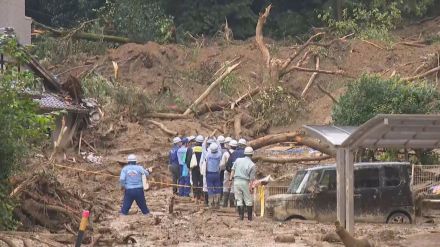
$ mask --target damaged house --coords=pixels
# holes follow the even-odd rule
[[[62,112],[55,121],[56,129],[52,131],[52,142],[54,145],[54,153],[61,153],[65,150],[73,145],[75,137],[79,136],[80,131],[88,127],[95,126],[101,117],[101,112],[95,100],[83,98],[83,93],[80,81],[74,77],[69,77],[66,81],[61,82],[46,69],[34,58],[30,54],[25,51],[28,61],[26,65],[19,68],[21,70],[27,70],[32,72],[37,77],[41,79],[41,89],[37,92],[26,92],[25,95],[34,99],[39,105],[40,110],[45,113],[57,111]],[[14,63],[6,56],[0,53],[0,73],[4,70],[9,63]],[[14,36],[12,28],[0,28],[0,34]]]

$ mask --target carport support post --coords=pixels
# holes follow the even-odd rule
[[[352,151],[346,147],[345,152],[345,174],[346,180],[345,184],[346,188],[345,196],[346,201],[345,205],[346,213],[345,218],[346,216],[346,230],[353,235],[354,231],[354,178],[353,180],[354,174],[354,157]]]
[[[342,148],[338,148],[337,151],[336,155],[337,169],[337,219],[341,224],[341,225],[345,227],[346,225],[346,209],[345,205],[346,201],[345,196],[346,189],[345,182],[345,150]]]

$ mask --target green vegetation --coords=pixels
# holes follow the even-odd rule
[[[26,56],[17,46],[16,40],[8,38],[4,36],[0,36],[0,53],[12,58],[16,61],[15,65],[9,64],[6,70],[0,73],[0,124],[2,127],[0,131],[0,225],[0,229],[9,229],[13,227],[12,212],[13,208],[13,204],[7,196],[9,191],[7,180],[14,170],[18,169],[20,164],[34,149],[38,149],[47,137],[46,133],[48,128],[52,127],[53,120],[51,116],[38,114],[38,105],[29,97],[24,96],[25,92],[31,90],[38,90],[38,82],[32,74],[28,72],[19,72],[18,66],[26,61]]]
[[[436,91],[435,87],[427,83],[410,83],[403,81],[398,78],[383,79],[376,75],[364,75],[355,82],[349,84],[347,92],[339,99],[339,103],[334,105],[332,116],[335,125],[359,126],[378,114],[427,114],[440,112],[440,93]],[[423,164],[434,164],[439,162],[438,155],[429,150],[416,150],[416,155],[417,159],[413,162],[419,162]],[[385,161],[398,160],[398,150],[388,150],[377,158]],[[369,160],[373,157],[374,153],[367,152],[364,160]]]
[[[427,83],[408,83],[397,78],[383,79],[377,75],[364,75],[359,79],[352,83],[348,84],[348,90],[339,100],[339,104],[334,105],[332,116],[335,124],[340,125],[352,125],[356,126],[362,124],[378,114],[382,113],[387,114],[401,114],[405,113],[412,114],[423,114],[440,112],[440,96],[435,87]]]
[[[255,98],[250,108],[251,115],[258,119],[268,120],[271,125],[277,126],[284,125],[295,122],[295,121],[300,115],[304,111],[304,107],[301,100],[297,99],[280,86],[272,87],[261,93]]]
[[[259,13],[269,4],[273,4],[271,14],[266,23],[265,34],[273,38],[284,39],[295,39],[308,31],[312,25],[316,27],[326,25],[338,33],[346,34],[354,32],[364,38],[389,39],[388,31],[405,21],[438,14],[440,1],[436,0],[325,0],[302,1],[296,0],[278,0],[274,1],[248,0],[232,0],[228,1],[206,0],[91,0],[41,1],[27,0],[27,15],[43,23],[51,26],[72,28],[92,19],[106,34],[125,36],[135,40],[142,41],[154,40],[160,42],[169,42],[182,41],[188,38],[187,31],[193,35],[206,35],[211,37],[218,33],[224,26],[226,18],[235,39],[245,39],[254,35]]]

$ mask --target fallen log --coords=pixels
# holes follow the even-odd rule
[[[271,163],[276,163],[280,164],[293,163],[301,162],[314,161],[320,161],[329,159],[334,158],[328,155],[323,155],[325,156],[311,157],[274,157],[256,156],[252,158],[256,161],[259,161]]]
[[[307,92],[312,85],[314,81],[318,75],[318,72],[314,72],[311,76],[306,86],[301,94],[301,97],[304,97]],[[316,60],[315,67],[316,70],[319,70],[320,65],[320,61],[319,56],[316,56]]]
[[[300,133],[296,132],[288,132],[290,133],[286,133],[269,135],[253,140],[249,142],[249,146],[250,146],[255,150],[265,146],[282,142],[292,141],[296,137],[301,135]]]
[[[146,120],[150,123],[155,125],[160,128],[160,129],[166,133],[171,136],[176,136],[179,134],[175,131],[169,130],[166,126],[159,122],[152,120]]]
[[[335,155],[335,151],[329,146],[314,139],[307,137],[303,134],[299,132],[288,132],[285,133],[269,135],[250,141],[249,145],[255,149],[255,150],[269,145],[276,144],[282,142],[287,142],[292,141],[298,144],[304,145],[319,151],[326,154],[333,156]]]
[[[205,92],[196,99],[188,108],[188,109],[182,114],[187,115],[191,112],[211,93],[214,88],[220,84],[227,75],[228,75],[239,66],[241,62],[239,62],[229,67],[213,82],[211,84],[205,91]]]
[[[152,118],[169,119],[187,119],[191,118],[190,116],[181,114],[171,113],[157,113],[153,112],[155,113],[150,113],[145,116],[148,118]]]

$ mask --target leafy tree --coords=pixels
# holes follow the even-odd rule
[[[36,103],[28,97],[23,96],[25,92],[35,89],[37,81],[31,73],[18,71],[17,66],[13,66],[9,63],[7,69],[0,74],[0,126],[3,126],[0,130],[0,225],[0,229],[6,229],[12,227],[12,203],[8,197],[8,186],[6,180],[34,147],[38,147],[40,143],[44,140],[46,131],[53,121],[50,116],[39,114]],[[4,36],[0,36],[0,54],[4,54],[10,58],[12,57],[19,65],[26,61],[26,57],[17,46],[16,40],[8,38]]]
[[[440,95],[433,86],[426,83],[409,84],[397,78],[383,79],[376,75],[363,75],[360,79],[348,85],[348,90],[339,100],[338,104],[334,105],[332,115],[333,120],[336,125],[360,125],[380,113],[387,114],[422,114],[435,113],[440,111]]]

